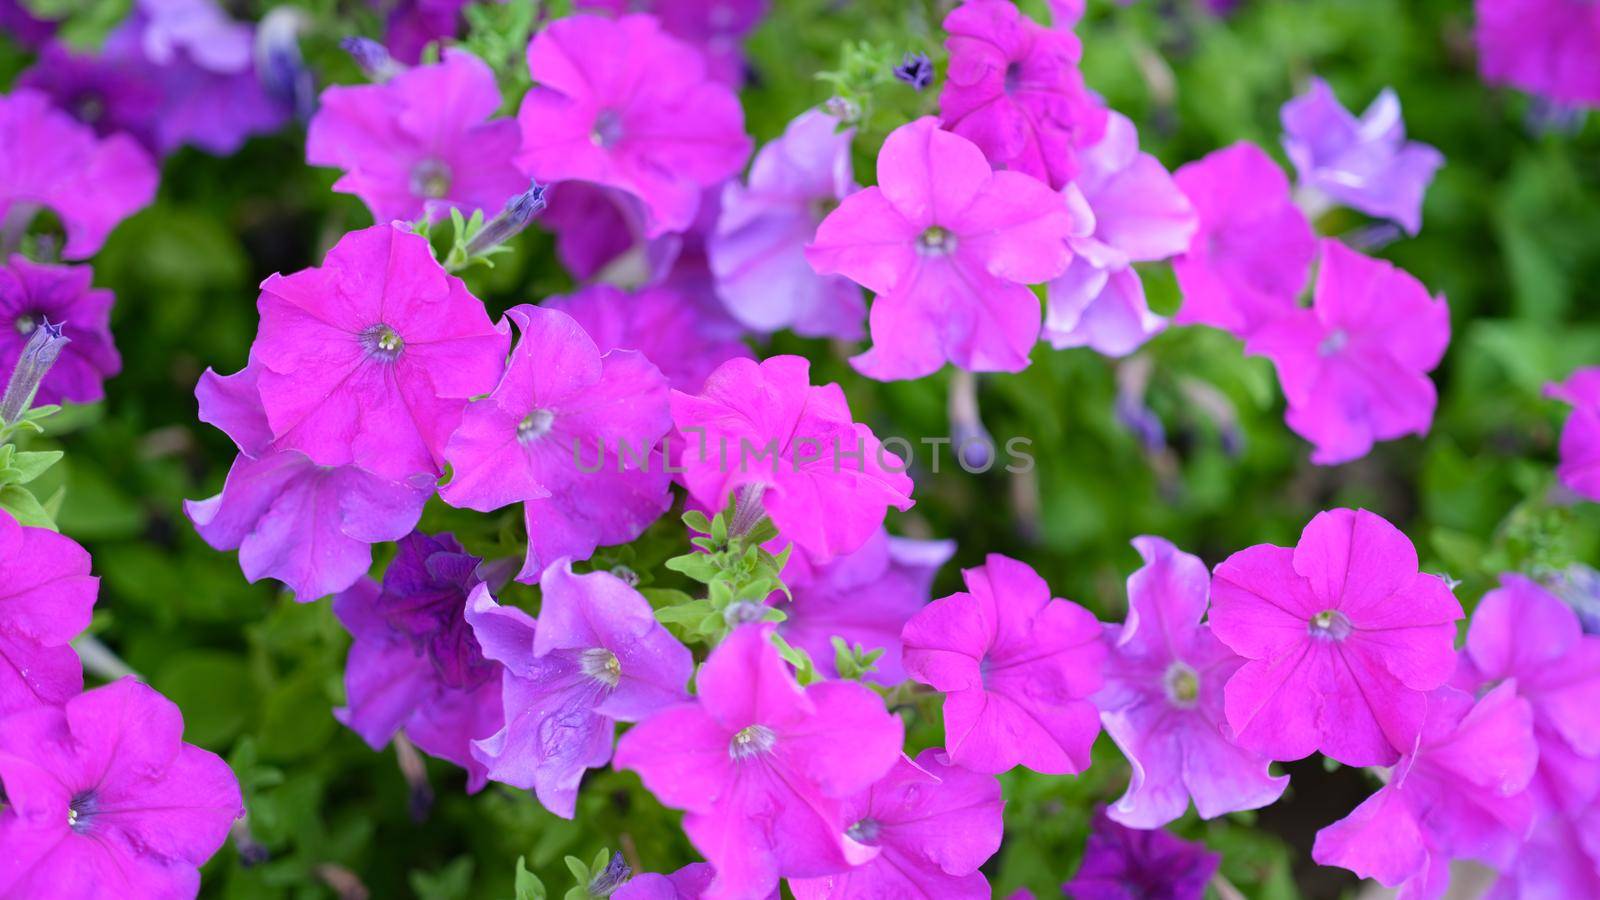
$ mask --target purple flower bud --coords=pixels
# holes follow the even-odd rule
[[[29,409],[43,379],[70,339],[64,336],[62,326],[53,324],[45,319],[33,332],[25,346],[3,395],[0,395],[0,426],[15,424]]]
[[[921,91],[930,85],[934,74],[932,65],[928,56],[922,52],[912,53],[908,52],[904,56],[901,64],[893,68],[893,74],[895,78],[910,85],[917,91]]]
[[[622,854],[619,852],[614,854],[605,868],[593,874],[587,888],[589,895],[594,898],[608,898],[624,884],[631,875],[631,869],[626,863]]]
[[[306,15],[294,7],[278,7],[267,14],[257,27],[255,53],[258,76],[266,93],[291,108],[302,121],[308,120],[316,107],[316,88],[314,76],[304,61],[298,40],[299,33],[306,24]]]
[[[511,198],[501,212],[468,241],[465,250],[470,255],[475,255],[506,242],[527,227],[534,217],[546,207],[546,187],[534,181],[528,190]]]
[[[406,68],[392,57],[386,47],[374,40],[358,36],[347,36],[340,41],[340,47],[350,55],[367,78],[376,83],[385,83]]]
[[[993,465],[995,454],[995,443],[981,420],[977,390],[976,376],[965,370],[957,369],[952,377],[948,404],[952,446],[956,454],[958,464],[969,473],[985,473]]]

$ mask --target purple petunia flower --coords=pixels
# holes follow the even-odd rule
[[[1058,191],[1076,176],[1076,150],[1100,139],[1106,124],[1106,111],[1087,90],[1078,66],[1083,46],[1071,31],[1045,28],[1023,15],[1011,0],[970,0],[951,11],[943,21],[950,59],[940,100],[940,124],[976,144],[995,167],[1036,177]]]
[[[1229,679],[1225,689],[1227,719],[1240,744],[1277,760],[1297,760],[1317,750],[1347,765],[1391,765],[1417,734],[1427,706],[1426,694],[1446,682],[1455,666],[1454,623],[1464,615],[1443,578],[1419,572],[1416,551],[1405,535],[1381,517],[1364,510],[1338,509],[1320,513],[1306,526],[1295,548],[1261,544],[1235,553],[1216,567],[1212,587],[1211,630],[1223,643],[1250,661]]]
[[[768,0],[575,0],[576,9],[606,11],[618,17],[631,12],[646,12],[657,16],[665,32],[693,46],[704,54],[709,75],[735,88],[745,81],[746,65],[741,46],[742,38],[759,23],[767,11]]]
[[[1592,803],[1586,808],[1567,815],[1547,815],[1537,823],[1512,864],[1502,870],[1501,876],[1483,897],[1487,900],[1541,900],[1545,898],[1575,898],[1600,896],[1600,848],[1595,847],[1595,835],[1600,834],[1600,804]]]
[[[692,654],[657,622],[648,600],[610,573],[573,574],[569,559],[555,561],[540,577],[542,600],[538,623],[517,608],[497,606],[486,587],[475,589],[466,614],[486,655],[506,667],[502,685],[505,727],[475,743],[473,752],[491,779],[534,791],[543,806],[566,819],[573,817],[579,782],[587,769],[603,766],[611,759],[615,722],[637,722],[688,700],[684,689],[694,668]]]
[[[736,358],[754,358],[750,349],[742,342],[725,336],[721,323],[710,318],[694,301],[673,287],[650,287],[631,293],[607,284],[593,284],[567,296],[548,298],[541,306],[566,313],[579,323],[603,354],[616,350],[636,350],[657,366],[673,389],[694,393],[701,391],[707,377],[724,362]]]
[[[762,898],[773,892],[779,878],[811,878],[838,873],[872,859],[879,852],[846,835],[845,802],[886,775],[900,756],[904,725],[870,689],[853,682],[826,681],[800,687],[770,640],[771,625],[742,625],[716,647],[696,677],[696,701],[659,712],[628,731],[619,742],[614,766],[637,772],[650,792],[666,806],[687,811],[683,826],[691,841],[715,867],[717,875],[705,897]]]
[[[574,319],[560,311],[523,305],[508,312],[522,333],[500,383],[485,398],[469,403],[443,453],[454,473],[439,495],[450,505],[488,512],[516,502],[523,502],[530,547],[519,580],[532,582],[557,557],[587,558],[598,545],[624,543],[635,538],[671,506],[668,472],[660,460],[652,460],[652,452],[671,427],[667,381],[648,359],[632,349],[601,352]]]
[[[396,482],[352,465],[333,467],[317,465],[302,453],[277,447],[261,404],[258,386],[259,367],[253,364],[234,376],[219,376],[208,369],[196,387],[200,419],[226,432],[240,450],[220,494],[205,500],[185,502],[185,511],[202,538],[216,550],[238,549],[241,569],[251,583],[268,576],[287,584],[301,602],[308,602],[349,588],[372,567],[372,544],[398,540],[413,530],[433,489],[433,477],[422,475]]]
[[[98,591],[99,579],[90,575],[91,561],[88,552],[71,540],[46,529],[23,526],[0,508],[0,715],[40,705],[59,705],[82,691],[82,665],[69,643],[88,626]]]
[[[1291,199],[1289,182],[1283,171],[1259,146],[1239,142],[1178,169],[1174,179],[1199,214],[1199,225],[1186,252],[1172,262],[1184,301],[1174,317],[1177,324],[1204,324],[1223,329],[1242,338],[1269,321],[1295,308],[1297,297],[1305,283],[1317,248],[1312,226]]]
[[[1450,880],[1449,862],[1469,857],[1500,868],[1509,864],[1532,822],[1532,802],[1525,790],[1539,757],[1531,728],[1532,715],[1528,703],[1517,696],[1517,686],[1506,682],[1475,702],[1470,694],[1445,686],[1429,695],[1426,721],[1391,773],[1386,784],[1343,819],[1318,832],[1312,854],[1317,864],[1341,866],[1389,887],[1401,887],[1400,896],[1428,900],[1443,897]]]
[[[461,9],[468,4],[468,0],[369,0],[371,5],[386,13],[384,43],[397,59],[406,64],[415,64],[420,61],[424,50],[430,43],[453,37],[460,31]]]
[[[1358,119],[1345,109],[1324,80],[1314,78],[1307,92],[1286,103],[1281,112],[1286,153],[1297,170],[1302,187],[1313,189],[1332,199],[1373,216],[1394,220],[1414,236],[1421,228],[1423,195],[1445,158],[1431,145],[1406,140],[1398,96],[1390,89],[1385,89]]]
[[[122,134],[99,139],[93,132],[52,106],[44,94],[25,88],[0,97],[0,218],[10,227],[24,227],[39,208],[49,208],[58,216],[67,236],[61,254],[68,259],[83,259],[95,254],[115,225],[153,200],[158,176],[155,166],[136,142]]]
[[[33,332],[47,322],[66,327],[70,340],[43,380],[36,399],[39,404],[54,404],[62,402],[93,403],[104,398],[103,381],[121,371],[121,360],[110,334],[109,319],[113,298],[111,291],[91,289],[92,271],[88,266],[39,265],[20,255],[13,255],[8,264],[0,264],[0,372],[11,372]]]
[[[492,217],[507,201],[527,188],[527,181],[511,162],[521,138],[514,120],[492,117],[500,105],[500,93],[492,71],[477,56],[451,48],[440,63],[404,70],[383,84],[331,87],[322,93],[321,107],[310,122],[307,137],[307,162],[347,170],[333,188],[361,197],[379,223],[395,219],[443,218],[452,207],[469,216],[477,209]]]
[[[200,890],[198,868],[222,846],[235,819],[244,814],[238,782],[226,763],[215,755],[181,741],[183,722],[177,706],[150,688],[129,678],[78,695],[61,707],[45,706],[13,714],[0,723],[0,779],[6,800],[0,815],[0,894],[16,897],[193,897]]]
[[[144,59],[137,32],[123,27],[112,33],[96,54],[83,54],[53,40],[42,48],[34,65],[19,75],[16,86],[34,89],[49,96],[54,105],[104,137],[124,131],[151,152],[157,152],[157,138],[165,92],[159,69]]]
[[[185,54],[195,65],[206,70],[225,73],[242,71],[253,65],[254,34],[251,25],[233,21],[213,0],[137,0],[137,8],[147,17],[141,41],[146,58],[158,65],[168,65]]]
[[[633,14],[614,21],[593,14],[560,19],[541,29],[528,48],[528,63],[536,86],[526,95],[518,117],[522,130],[522,148],[516,162],[525,174],[540,182],[584,181],[624,190],[644,202],[649,236],[688,228],[699,205],[701,191],[735,174],[750,152],[750,139],[744,134],[742,109],[731,89],[708,78],[702,56],[691,47],[664,33],[655,17]]]
[[[481,303],[439,265],[423,237],[397,226],[382,224],[347,234],[329,252],[323,266],[284,276],[275,274],[264,281],[258,303],[262,322],[250,356],[260,364],[259,393],[277,447],[300,451],[321,466],[355,465],[391,481],[440,472],[445,445],[470,397],[490,392],[501,375],[509,341],[509,326],[492,324]]]
[[[1220,864],[1221,854],[1208,852],[1203,845],[1182,840],[1161,829],[1143,830],[1128,828],[1114,821],[1102,810],[1096,814],[1080,867],[1073,879],[1061,887],[1070,900],[1126,900],[1132,896],[1152,900],[1201,900],[1206,894],[1206,886]]]
[[[983,566],[962,572],[968,590],[937,600],[912,617],[903,630],[903,662],[910,678],[944,693],[945,745],[953,764],[979,772],[1002,773],[1018,765],[1047,774],[1078,773],[1089,767],[1089,751],[1100,729],[1098,715],[1089,699],[1101,686],[1106,649],[1100,624],[1089,611],[1070,601],[1051,598],[1049,586],[1030,566],[1004,556],[990,553]]]
[[[1450,337],[1449,309],[1443,297],[1431,297],[1419,280],[1385,261],[1369,258],[1331,238],[1321,242],[1321,259],[1312,308],[1295,307],[1249,334],[1245,352],[1273,360],[1288,406],[1286,420],[1290,428],[1316,445],[1311,460],[1320,465],[1339,464],[1365,456],[1376,441],[1391,440],[1410,434],[1425,435],[1430,429],[1437,399],[1435,387],[1427,375],[1441,361]]]
[[[732,314],[747,327],[764,333],[789,328],[802,335],[860,339],[866,309],[860,288],[844,277],[818,275],[806,260],[805,245],[812,240],[823,217],[855,189],[850,152],[853,129],[839,130],[836,117],[811,109],[789,123],[782,137],[760,148],[746,183],[730,182],[723,192],[721,215],[706,245],[717,293]]]
[[[873,348],[851,360],[861,373],[880,380],[917,378],[936,372],[947,360],[972,371],[1018,371],[1028,366],[1028,357],[1039,336],[1041,317],[1038,299],[1026,286],[1061,276],[1072,258],[1067,243],[1073,224],[1064,198],[1039,181],[1015,171],[993,171],[975,144],[940,128],[932,117],[925,117],[892,131],[878,154],[878,185],[851,194],[822,222],[806,256],[820,275],[842,274],[878,294],[869,314]]]
[[[402,732],[424,752],[467,769],[469,793],[485,786],[489,772],[472,751],[472,741],[494,734],[505,722],[500,699],[501,664],[486,658],[467,619],[468,595],[483,583],[477,573],[481,559],[467,554],[452,536],[413,532],[399,542],[396,556],[385,571],[382,586],[366,577],[333,599],[334,612],[353,639],[345,669],[346,705],[333,713],[376,751]]]
[[[1112,649],[1105,666],[1105,685],[1094,698],[1106,730],[1129,760],[1133,774],[1127,793],[1106,813],[1124,826],[1156,829],[1184,815],[1191,797],[1201,817],[1208,819],[1233,811],[1264,807],[1277,800],[1288,784],[1288,776],[1270,776],[1266,757],[1235,745],[1224,714],[1224,685],[1245,661],[1222,644],[1201,621],[1209,599],[1209,574],[1200,559],[1182,552],[1164,539],[1145,536],[1133,540],[1145,564],[1128,578],[1129,611],[1125,625],[1111,629]]]
[[[1165,319],[1150,312],[1140,276],[1131,264],[1165,259],[1185,251],[1198,224],[1195,210],[1156,157],[1139,151],[1137,131],[1129,118],[1112,112],[1101,140],[1080,152],[1080,172],[1066,189],[1075,231],[1068,242],[1075,256],[1066,272],[1050,283],[1043,335],[1056,349],[1086,345],[1108,356],[1126,356],[1167,325]]]
[[[1547,385],[1545,395],[1570,404],[1573,409],[1563,429],[1560,444],[1560,462],[1556,472],[1563,484],[1579,495],[1600,503],[1600,367],[1587,367],[1575,371],[1564,383]]]
[[[694,863],[667,875],[652,873],[641,873],[635,875],[612,895],[612,900],[700,900],[715,877],[715,870],[708,863]],[[781,896],[775,888],[770,896],[772,900],[777,900]]]
[[[978,869],[1001,847],[1004,802],[998,778],[952,766],[940,747],[923,750],[914,761],[903,755],[886,777],[845,802],[844,819],[850,824],[846,832],[852,839],[879,850],[877,858],[841,874],[811,879],[791,879],[789,885],[797,900],[861,897],[932,897],[980,900],[991,896],[988,881]]]
[[[1476,0],[1476,37],[1481,75],[1488,83],[1509,85],[1567,105],[1600,108],[1600,69],[1595,63],[1600,57],[1600,6],[1580,0]]]
[[[905,471],[908,465],[886,450],[867,426],[853,421],[843,390],[835,383],[814,387],[809,380],[809,360],[794,356],[776,356],[759,363],[741,358],[728,361],[713,373],[698,396],[674,390],[671,400],[672,417],[683,437],[682,462],[683,480],[695,500],[708,509],[720,509],[734,491],[759,491],[760,502],[781,534],[818,564],[861,547],[881,527],[888,508],[910,509],[913,483]]]

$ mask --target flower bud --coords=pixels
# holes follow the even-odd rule
[[[64,336],[62,327],[44,320],[32,333],[19,359],[3,394],[0,398],[0,426],[15,424],[29,409],[43,379],[70,339]]]
[[[534,181],[528,191],[510,198],[501,212],[468,241],[465,249],[469,256],[478,254],[506,242],[527,227],[534,217],[546,207],[546,187]]]
[[[404,71],[405,67],[394,59],[383,45],[368,38],[357,36],[348,36],[340,41],[340,47],[350,55],[367,78],[376,83],[384,83]]]

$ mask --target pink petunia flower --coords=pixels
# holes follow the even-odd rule
[[[228,765],[214,754],[182,742],[182,718],[177,706],[144,684],[127,678],[73,697],[63,707],[45,706],[13,714],[0,726],[0,779],[7,801],[0,815],[0,895],[15,897],[194,897],[200,888],[198,868],[222,846],[235,819],[244,814],[239,785]]]
[[[1125,356],[1166,327],[1166,319],[1150,312],[1140,276],[1131,264],[1162,260],[1183,252],[1199,224],[1195,210],[1156,157],[1139,151],[1137,130],[1129,118],[1112,112],[1103,137],[1080,153],[1081,170],[1066,190],[1075,229],[1068,242],[1075,256],[1064,274],[1050,283],[1043,337],[1058,349],[1086,345],[1107,356]]]
[[[1405,535],[1381,517],[1364,510],[1340,509],[1319,513],[1305,528],[1295,548],[1261,544],[1233,554],[1216,568],[1212,586],[1211,630],[1224,644],[1249,660],[1226,684],[1226,718],[1241,745],[1278,760],[1297,760],[1317,750],[1347,765],[1392,765],[1421,728],[1427,693],[1445,683],[1455,666],[1454,622],[1462,618],[1462,609],[1442,577],[1419,573],[1416,551]]]
[[[82,691],[82,669],[76,653],[68,644],[88,626],[98,592],[99,579],[90,575],[91,561],[88,553],[73,541],[46,529],[22,526],[7,512],[0,508],[0,715],[36,706],[62,704]]]
[[[606,11],[618,16],[631,12],[647,12],[656,16],[667,33],[695,47],[705,55],[709,74],[716,79],[736,88],[745,81],[746,63],[741,45],[743,37],[757,25],[767,12],[768,0],[576,0],[574,6],[580,10],[592,9]]]
[[[473,54],[451,48],[440,63],[405,70],[383,84],[329,87],[322,94],[320,107],[307,126],[307,162],[346,170],[333,189],[361,197],[378,221],[444,218],[452,207],[469,216],[478,209],[490,218],[513,196],[527,189],[527,181],[512,163],[521,135],[513,119],[491,118],[502,102],[492,70]]]
[[[1346,817],[1318,832],[1311,856],[1318,864],[1340,866],[1389,887],[1400,887],[1400,897],[1434,900],[1444,895],[1450,882],[1449,862],[1469,857],[1500,868],[1509,864],[1532,822],[1532,801],[1525,791],[1539,754],[1531,729],[1532,714],[1527,702],[1517,696],[1516,686],[1507,682],[1475,702],[1471,695],[1447,686],[1429,694],[1427,718],[1383,786]]]
[[[1158,828],[1184,815],[1191,797],[1201,817],[1208,819],[1233,811],[1264,807],[1276,801],[1288,784],[1288,776],[1270,776],[1267,758],[1239,746],[1232,739],[1224,711],[1224,685],[1245,661],[1222,644],[1201,621],[1208,603],[1210,579],[1204,563],[1160,538],[1144,536],[1132,541],[1145,563],[1126,581],[1130,607],[1125,625],[1111,629],[1111,652],[1105,666],[1105,685],[1094,698],[1106,730],[1128,759],[1133,773],[1127,792],[1106,813],[1116,821],[1133,828]]]
[[[615,20],[593,15],[578,15],[553,21],[538,33],[528,48],[528,63],[536,86],[527,93],[518,117],[522,130],[522,149],[515,161],[525,174],[541,182],[576,180],[614,187],[637,196],[646,206],[649,236],[683,230],[693,221],[702,189],[715,185],[738,172],[751,150],[738,99],[727,86],[708,78],[701,53],[665,33],[654,16],[630,15]]]
[[[1442,154],[1430,145],[1407,140],[1398,97],[1392,89],[1385,89],[1358,119],[1343,107],[1325,81],[1314,77],[1308,91],[1285,104],[1281,111],[1285,151],[1298,172],[1301,186],[1373,216],[1392,219],[1414,236],[1421,228],[1423,197],[1438,168],[1445,162]]]
[[[1573,409],[1563,429],[1560,444],[1560,462],[1556,472],[1563,484],[1583,497],[1600,502],[1600,367],[1587,367],[1575,371],[1564,383],[1547,385],[1545,395],[1570,404]]]
[[[698,672],[696,701],[657,713],[623,735],[618,745],[614,767],[637,772],[653,795],[668,807],[687,811],[683,826],[693,844],[716,868],[717,876],[705,898],[764,898],[775,889],[779,878],[811,878],[838,873],[873,859],[879,851],[847,836],[846,802],[888,774],[901,754],[903,725],[871,690],[854,682],[824,681],[801,688],[770,640],[771,625],[742,625],[720,644]]]
[[[941,748],[924,749],[914,761],[903,755],[887,776],[845,803],[845,821],[851,823],[846,832],[852,839],[881,851],[875,859],[841,874],[811,879],[791,879],[789,885],[797,900],[864,897],[933,897],[978,900],[991,897],[989,883],[979,869],[999,848],[1002,840],[1004,803],[998,778],[952,766]]]
[[[510,332],[503,322],[497,327],[460,280],[443,271],[423,237],[397,226],[383,224],[346,234],[328,254],[324,266],[265,280],[258,303],[262,322],[250,355],[260,363],[259,394],[277,447],[301,451],[315,463],[326,466],[353,464],[392,481],[441,471],[445,443],[458,424],[469,397],[489,393],[501,376]]]
[[[1207,893],[1206,887],[1221,862],[1221,855],[1207,850],[1203,844],[1183,840],[1162,829],[1137,829],[1125,827],[1114,820],[1102,809],[1096,813],[1080,866],[1072,880],[1062,885],[1062,892],[1071,900],[1127,900],[1132,897],[1150,900],[1203,900]]]
[[[970,0],[951,11],[943,21],[950,59],[940,100],[941,125],[977,144],[997,169],[1013,170],[1047,182],[1052,188],[1061,189],[1077,175],[1075,151],[1100,139],[1106,123],[1106,111],[1086,88],[1078,64],[1082,54],[1081,42],[1070,30],[1045,28],[1023,15],[1011,0]]]
[[[977,146],[925,117],[892,131],[878,154],[878,185],[849,195],[821,224],[806,257],[820,275],[842,274],[877,294],[869,314],[873,348],[851,360],[860,372],[878,380],[918,378],[936,372],[947,360],[972,371],[1018,371],[1026,367],[1041,326],[1040,301],[1026,285],[1050,280],[1064,273],[1072,257],[1066,241],[1074,227],[1065,199],[1037,180],[1017,172],[992,170]]]
[[[1484,896],[1484,900],[1541,900],[1545,898],[1575,898],[1600,896],[1600,848],[1595,847],[1595,835],[1600,834],[1600,803],[1592,803],[1588,808],[1565,815],[1547,815],[1537,823],[1512,864],[1502,869],[1500,877]]]
[[[715,870],[708,863],[693,863],[670,874],[640,873],[634,875],[612,895],[613,900],[700,900],[715,877]],[[779,900],[780,892],[774,888],[769,900]]]
[[[781,535],[819,564],[861,547],[881,527],[888,508],[910,509],[913,484],[901,459],[884,448],[868,426],[853,421],[845,396],[838,384],[811,385],[808,360],[795,356],[776,356],[759,363],[744,359],[728,360],[711,375],[699,396],[674,390],[671,400],[672,418],[686,445],[682,449],[683,480],[695,500],[708,509],[721,509],[735,491],[755,491]]]
[[[1030,566],[1004,556],[990,553],[984,566],[962,571],[968,590],[935,601],[910,619],[902,633],[904,665],[910,678],[944,693],[945,745],[953,764],[978,772],[1002,773],[1018,765],[1047,774],[1076,773],[1088,768],[1090,748],[1099,732],[1098,713],[1089,699],[1101,686],[1106,649],[1100,624],[1090,612],[1070,601],[1051,598],[1049,586]]]
[[[523,503],[529,541],[527,558],[519,579],[532,582],[557,557],[587,558],[601,544],[625,543],[637,537],[672,504],[666,467],[651,454],[671,426],[667,381],[649,360],[634,350],[616,350],[603,355],[575,320],[560,311],[523,305],[508,311],[522,333],[503,376],[489,396],[469,404],[443,453],[454,473],[439,495],[450,505],[487,512],[518,502]]]
[[[505,666],[501,697],[506,716],[504,727],[476,742],[472,751],[493,780],[535,791],[540,803],[559,816],[572,819],[580,780],[587,769],[604,766],[611,758],[616,722],[637,722],[687,701],[685,687],[694,668],[692,654],[657,622],[645,597],[608,572],[574,575],[568,559],[559,559],[541,574],[541,611],[537,622],[517,608],[497,605],[484,586],[475,590],[466,614],[487,656]]]
[[[8,264],[0,264],[0,372],[9,373],[15,366],[34,330],[46,321],[65,326],[70,339],[42,382],[35,401],[42,405],[62,402],[93,403],[104,398],[103,381],[121,371],[121,361],[110,332],[110,311],[114,301],[111,291],[91,288],[92,270],[87,266],[40,265],[18,254],[11,257]]]
[[[1273,360],[1288,406],[1286,420],[1290,428],[1316,445],[1311,460],[1324,466],[1342,463],[1365,456],[1376,441],[1396,439],[1408,434],[1425,435],[1431,426],[1437,395],[1428,373],[1439,364],[1450,339],[1449,309],[1442,295],[1432,298],[1417,279],[1387,262],[1366,257],[1335,239],[1324,240],[1312,308],[1294,308],[1252,332],[1246,341],[1245,352]]]
[[[721,215],[706,246],[717,292],[731,313],[749,328],[767,333],[789,327],[799,334],[855,340],[862,337],[866,307],[859,287],[842,277],[817,275],[805,258],[805,249],[825,215],[855,189],[850,150],[854,129],[840,130],[837,118],[813,108],[790,122],[780,138],[760,148],[746,183],[730,182],[723,191]]]
[[[1258,146],[1241,141],[1178,169],[1173,178],[1199,214],[1199,225],[1185,253],[1173,260],[1174,271],[1183,294],[1183,303],[1173,318],[1177,324],[1204,324],[1222,329],[1244,339],[1265,323],[1295,308],[1295,302],[1307,279],[1317,244],[1310,224],[1291,199],[1289,181],[1281,168]]]
[[[743,342],[726,336],[720,322],[708,315],[698,304],[673,287],[649,287],[630,293],[608,284],[594,284],[562,297],[553,297],[543,301],[542,308],[560,310],[578,322],[603,354],[616,350],[636,350],[657,366],[672,388],[696,394],[712,371],[731,358],[754,358],[750,349]]]
[[[98,251],[113,227],[153,200],[159,175],[153,162],[140,146],[125,134],[98,139],[93,132],[53,106],[44,94],[25,88],[0,97],[0,218],[10,226],[25,225],[40,208],[49,208],[58,216],[67,236],[61,254],[68,259],[85,259]]]
[[[1600,107],[1600,69],[1595,63],[1600,57],[1600,7],[1582,0],[1476,0],[1476,37],[1481,75],[1488,83],[1509,85],[1547,98],[1559,104],[1584,107]]]
[[[301,452],[277,448],[261,404],[258,387],[259,366],[253,365],[229,377],[207,370],[196,387],[200,418],[228,434],[240,451],[219,494],[205,500],[185,501],[185,512],[202,538],[216,550],[238,550],[241,569],[250,583],[270,577],[285,583],[303,603],[351,588],[372,566],[372,544],[399,540],[413,530],[434,487],[434,478],[424,474],[394,482],[353,465],[330,467],[317,465]]]

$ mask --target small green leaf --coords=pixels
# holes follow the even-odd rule
[[[547,891],[542,881],[528,870],[525,857],[519,855],[515,877],[515,900],[547,900]]]
[[[21,524],[25,526],[43,528],[53,531],[57,530],[53,519],[46,508],[26,489],[16,485],[6,485],[0,488],[0,508],[6,511]]]
[[[34,480],[63,458],[63,451],[55,450],[51,451],[36,451],[16,453],[8,468],[18,473],[13,483],[25,484]]]

